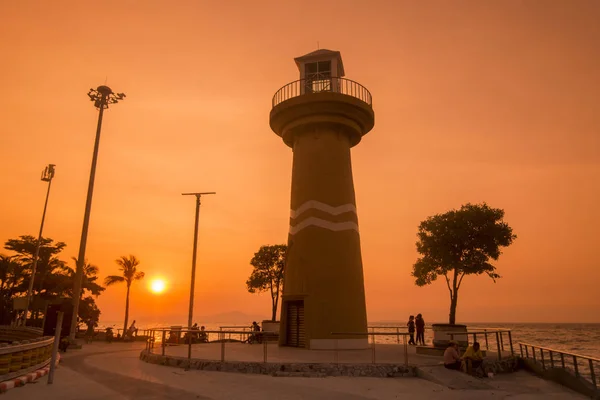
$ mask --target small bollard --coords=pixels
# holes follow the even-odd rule
[[[59,347],[60,337],[64,312],[59,311],[57,317],[57,322],[55,330],[55,336],[50,365],[48,376],[47,384],[53,384],[54,373],[56,366],[56,361]]]
[[[191,363],[192,343],[192,334],[189,330],[188,332],[188,370]]]

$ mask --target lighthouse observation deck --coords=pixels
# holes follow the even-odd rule
[[[288,146],[293,148],[295,132],[305,131],[305,127],[326,124],[333,124],[344,130],[349,137],[351,148],[361,141],[362,136],[371,130],[374,125],[374,113],[372,105],[372,96],[368,89],[356,82],[345,78],[328,76],[320,77],[314,77],[302,79],[287,84],[279,89],[273,97],[272,102],[273,106],[270,115],[270,125],[273,131],[279,135]]]
[[[273,97],[272,102],[273,108],[289,99],[301,96],[307,96],[325,93],[337,93],[349,96],[358,99],[372,107],[372,96],[368,89],[357,82],[352,80],[340,77],[328,77],[321,79],[302,79],[286,84],[277,91]]]

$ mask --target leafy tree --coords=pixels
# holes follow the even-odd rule
[[[279,297],[282,289],[285,263],[286,261],[287,249],[287,245],[266,245],[260,247],[259,251],[255,253],[250,262],[254,269],[246,283],[248,291],[252,293],[269,291],[272,299],[272,321],[276,320]]]
[[[93,297],[87,296],[80,301],[79,306],[79,311],[78,315],[79,319],[87,325],[97,327],[99,319],[101,312],[97,306]]]
[[[28,267],[32,266],[37,244],[37,239],[29,235],[23,235],[16,239],[9,239],[5,244],[5,249],[10,250],[17,253],[17,257],[21,262],[25,263]],[[44,259],[49,260],[55,260],[57,255],[67,246],[64,242],[57,242],[53,244],[53,240],[49,238],[43,238],[42,236],[40,243],[40,260],[38,260],[38,268],[43,258]]]
[[[137,266],[141,263],[134,255],[130,255],[127,257],[123,256],[115,261],[119,265],[119,269],[122,273],[121,277],[117,275],[112,275],[105,278],[105,285],[110,286],[118,283],[125,282],[127,286],[124,328],[124,333],[126,332],[127,328],[129,313],[129,303],[130,289],[131,285],[134,281],[144,279],[145,273],[137,270]]]
[[[0,324],[9,324],[15,316],[12,308],[12,303],[15,298],[25,296],[28,290],[37,241],[33,236],[24,235],[16,239],[10,239],[5,244],[5,248],[15,253],[11,256],[0,255]],[[63,242],[55,242],[49,238],[42,238],[33,290],[33,300],[39,299],[49,301],[72,296],[73,281],[75,276],[74,270],[68,267],[58,256],[67,245]],[[105,289],[97,283],[98,267],[86,263],[84,268],[83,287],[90,294],[97,297]],[[93,297],[89,296],[81,300],[78,314],[97,323],[100,313]],[[45,313],[43,308],[32,309],[32,324],[41,324],[40,313]]]
[[[14,256],[0,255],[0,324],[6,325],[10,323],[12,319],[12,300],[16,294],[20,292],[19,288],[27,276],[24,272],[25,268],[19,260]]]
[[[65,263],[56,257],[67,245],[63,242],[59,242],[53,243],[53,240],[49,238],[42,238],[40,242],[40,249],[33,289],[33,294],[46,298],[58,295],[64,291],[65,277],[67,270]],[[10,250],[18,254],[14,257],[24,266],[25,272],[28,276],[21,283],[21,289],[25,292],[27,291],[31,274],[37,243],[37,239],[29,235],[24,235],[16,239],[9,239],[5,244],[5,249]]]
[[[36,299],[47,300],[53,300],[60,297],[68,295],[68,287],[71,283],[67,271],[66,264],[57,257],[67,245],[63,242],[55,242],[49,238],[41,238],[40,245],[40,249],[32,294],[33,303],[31,309],[31,319],[37,321],[40,317],[40,313],[44,312],[44,308],[39,308],[40,303],[35,301]],[[29,235],[23,235],[16,239],[9,239],[5,244],[5,249],[12,251],[17,254],[13,258],[23,267],[19,272],[21,276],[17,285],[13,289],[12,298],[17,297],[17,295],[26,296],[30,281],[37,243],[37,239]],[[37,303],[38,307],[34,307]]]
[[[418,233],[417,250],[421,255],[413,266],[412,276],[416,278],[416,285],[421,286],[431,284],[439,275],[443,275],[446,281],[450,296],[450,305],[449,324],[455,324],[458,294],[464,275],[477,275],[486,274],[495,281],[501,276],[496,272],[496,267],[490,263],[490,259],[497,260],[501,254],[500,248],[509,246],[516,238],[510,226],[503,221],[504,215],[504,210],[489,207],[486,203],[473,205],[469,203],[456,210],[452,210],[445,213],[432,216],[421,222]]]

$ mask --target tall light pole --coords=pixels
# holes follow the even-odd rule
[[[48,186],[42,218],[40,229],[37,242],[35,255],[33,261],[32,274],[30,278],[27,296],[27,300],[25,312],[24,317],[23,325],[26,325],[27,317],[29,310],[31,302],[34,283],[37,267],[41,243],[44,224],[47,207],[51,185],[52,180],[55,174],[55,164],[49,164],[42,173],[41,180],[47,182],[48,182]]]
[[[99,113],[90,176],[83,225],[76,267],[76,271],[73,288],[73,312],[70,333],[70,339],[74,341],[77,329],[78,306],[80,298],[86,247],[94,184],[99,145],[103,114],[105,108],[106,110],[110,104],[114,104],[125,98],[125,94],[121,93],[113,93],[111,89],[107,86],[100,86],[96,89],[90,89],[88,95],[94,103],[95,107],[99,109]]]
[[[195,223],[194,234],[193,253],[192,266],[191,281],[190,298],[188,320],[188,329],[192,327],[193,313],[194,298],[195,282],[196,258],[197,252],[198,230],[199,214],[201,202],[201,195],[209,195],[216,194],[216,192],[200,192],[198,193],[182,193],[182,195],[192,195],[196,196],[196,202]]]

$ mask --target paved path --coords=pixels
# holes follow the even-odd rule
[[[232,399],[255,400],[275,399],[286,400],[314,399],[319,400],[352,400],[409,398],[413,400],[428,399],[500,399],[507,398],[520,400],[539,399],[574,399],[583,398],[558,385],[539,379],[524,372],[499,376],[489,381],[488,387],[480,389],[455,390],[418,378],[360,378],[338,377],[316,378],[277,378],[268,376],[202,371],[185,371],[181,369],[143,363],[138,358],[143,345],[118,343],[109,344],[100,343],[85,346],[83,350],[73,350],[64,354],[60,367],[56,371],[54,385],[47,385],[45,378],[21,388],[13,389],[2,396],[6,399],[75,400],[112,400],[135,399],[143,400],[164,399]]]

